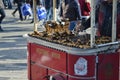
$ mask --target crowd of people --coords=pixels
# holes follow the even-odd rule
[[[91,9],[90,4],[91,0],[56,0],[57,17],[58,22],[59,21],[64,20],[68,20],[70,21],[70,25],[69,30],[73,31],[71,30],[75,29],[81,29],[84,30],[88,28],[89,26],[90,28],[90,13]],[[113,0],[96,0],[96,12],[95,19],[96,24],[99,24],[96,26],[98,29],[97,36],[110,36],[111,38],[112,28],[112,4]],[[45,7],[46,11],[46,21],[53,20],[53,0],[37,0],[37,6],[43,5],[41,6]],[[25,3],[30,4],[31,8],[32,11],[33,9],[33,0],[13,0],[13,4],[17,4],[17,8],[13,11],[12,15],[15,16],[16,11],[20,12],[19,13],[19,18],[22,22],[24,20],[21,10],[21,6]],[[117,5],[117,36],[118,37],[120,38],[120,22],[119,24],[120,20],[120,1],[118,0]],[[1,15],[0,19],[0,23],[1,25],[2,20],[4,19],[5,15],[4,6],[5,8],[4,1],[5,0],[0,0],[0,13]],[[81,25],[79,27],[75,28],[76,24],[79,22],[79,20]],[[31,23],[35,22],[34,21],[34,19],[32,19]],[[0,31],[3,31],[1,27],[0,25],[0,27]],[[30,16],[32,16],[31,14]],[[80,30],[76,30],[78,31]]]

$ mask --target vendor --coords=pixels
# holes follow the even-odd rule
[[[113,8],[112,4],[113,0],[105,0],[101,2],[99,7],[97,11],[96,9],[97,13],[96,11],[96,25],[98,22],[98,27],[97,25],[98,29],[97,36],[107,36],[111,37],[112,35],[112,6]],[[120,2],[117,2],[117,24],[116,22],[117,26],[117,38],[120,38]],[[81,29],[85,29],[84,30],[88,28],[89,26],[90,28],[90,18],[84,23],[83,23],[81,27],[84,27]]]

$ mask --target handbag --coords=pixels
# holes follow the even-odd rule
[[[21,10],[23,16],[32,15],[32,12],[30,4],[25,3],[25,4],[22,5]]]
[[[45,7],[41,6],[43,7],[38,7],[37,10],[37,15],[39,20],[46,19],[47,13]]]

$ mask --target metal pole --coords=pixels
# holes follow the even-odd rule
[[[113,9],[112,14],[113,12],[112,19],[112,42],[116,41],[116,27],[117,15],[117,0],[113,0]]]
[[[91,41],[89,42],[92,44],[90,44],[92,48],[95,44],[95,6],[96,2],[95,1],[97,0],[91,0]]]
[[[37,20],[36,9],[36,5],[37,1],[35,0],[33,0],[33,11],[34,23],[34,31],[37,31]]]
[[[56,0],[53,0],[53,20],[56,21]]]

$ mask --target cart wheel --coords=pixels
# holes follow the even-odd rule
[[[50,80],[65,80],[65,79],[62,75],[58,74],[54,74],[56,75],[51,75],[49,79]]]
[[[43,79],[44,80],[44,79],[49,80],[50,79],[50,75],[46,75],[48,76],[44,76]]]

